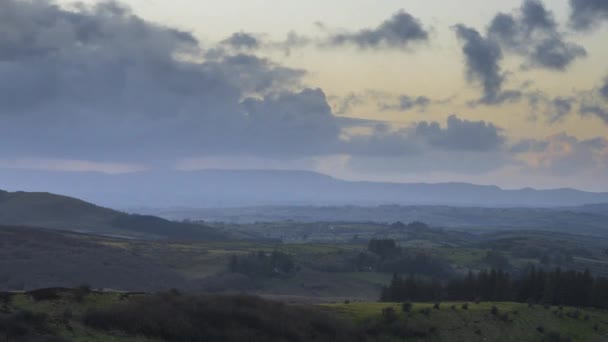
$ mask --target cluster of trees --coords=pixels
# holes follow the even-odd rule
[[[233,273],[239,273],[257,277],[269,277],[290,275],[296,272],[297,268],[292,256],[282,252],[276,251],[269,253],[260,251],[241,256],[233,255],[230,259],[228,267],[229,271]]]
[[[410,274],[422,275],[434,278],[444,278],[452,274],[452,269],[448,262],[445,261],[422,251],[414,251],[405,249],[397,245],[396,241],[392,239],[372,239],[368,244],[368,250],[359,254],[356,259],[357,269],[360,271],[375,271],[387,273]]]
[[[391,284],[383,289],[380,300],[393,302],[450,300],[467,301],[479,300],[486,301],[508,301],[589,307],[608,308],[608,279],[600,277],[593,277],[588,270],[583,272],[573,271],[563,271],[558,268],[552,271],[546,271],[532,267],[524,271],[522,275],[516,278],[501,270],[482,271],[478,273],[469,272],[466,277],[453,279],[447,282],[418,278],[413,276],[403,277],[396,275],[392,279]]]

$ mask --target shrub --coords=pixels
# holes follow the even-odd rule
[[[384,320],[385,321],[390,323],[396,321],[398,318],[398,316],[393,307],[387,307],[382,309],[382,316]]]
[[[87,284],[83,284],[79,286],[73,291],[74,298],[76,302],[82,302],[87,295],[91,293],[91,287]]]
[[[462,309],[467,310],[468,310],[469,304],[467,303],[463,303],[462,305]]]
[[[427,317],[431,315],[431,308],[424,308],[419,311],[424,315],[427,316]]]
[[[541,334],[545,332],[545,328],[541,325],[542,326],[538,326],[536,329],[540,334],[541,332]]]
[[[441,303],[435,303],[433,306],[434,309],[439,310],[440,310],[440,307]]]
[[[568,317],[575,319],[579,319],[581,314],[579,310],[572,310],[574,311],[569,311],[567,314]]]
[[[500,315],[499,314],[500,319],[504,322],[510,322],[510,318],[508,313],[504,313]]]
[[[163,295],[153,295],[142,297],[136,297],[107,308],[92,309],[84,315],[83,322],[90,327],[102,330],[123,332],[132,335],[140,335],[155,339],[171,341],[241,341],[245,340],[258,341],[359,341],[358,334],[349,322],[340,320],[314,308],[291,306],[250,296],[197,296],[184,294],[179,296]],[[394,308],[383,309],[383,317],[397,318]]]
[[[402,311],[405,312],[411,312],[412,308],[413,308],[413,304],[409,301],[402,304]]]
[[[492,306],[491,310],[491,314],[495,316],[499,314],[499,310],[497,306]]]
[[[62,289],[52,288],[49,288],[45,289],[40,289],[27,292],[28,295],[35,301],[45,301],[56,300],[61,298],[59,294],[61,290]]]

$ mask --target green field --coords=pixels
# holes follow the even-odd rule
[[[383,308],[392,307],[398,316],[394,322],[381,325],[387,330],[407,331],[422,333],[432,331],[424,340],[435,341],[560,341],[553,339],[559,335],[564,340],[587,342],[594,341],[608,341],[608,312],[591,309],[583,309],[535,306],[529,308],[527,304],[513,303],[468,303],[468,309],[463,309],[462,302],[449,302],[441,303],[438,309],[433,308],[434,304],[424,303],[414,303],[410,312],[403,312],[401,303],[370,303],[328,304],[324,306],[337,313],[352,320],[361,325],[368,325],[373,321],[382,322],[386,319],[382,315]],[[497,314],[492,314],[493,305],[498,309]],[[421,339],[412,336],[411,340],[416,341]],[[573,318],[575,312],[578,312],[578,318]]]

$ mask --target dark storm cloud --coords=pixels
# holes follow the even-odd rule
[[[324,93],[319,89],[306,89],[298,93],[286,92],[267,97],[263,99],[246,99],[243,104],[247,112],[247,116],[252,123],[247,128],[247,135],[253,138],[251,143],[258,143],[258,146],[248,146],[254,150],[271,151],[278,155],[292,153],[301,154],[317,154],[321,151],[326,151],[335,144],[340,131]]]
[[[301,136],[306,135],[314,142],[328,143],[340,139],[322,91],[308,89],[298,92],[303,71],[284,67],[259,57],[243,54],[221,56],[201,62],[202,50],[191,34],[144,21],[125,8],[113,3],[104,3],[90,7],[83,6],[70,12],[47,1],[28,2],[4,0],[0,4],[0,52],[0,136],[4,137],[0,150],[3,158],[30,156],[36,157],[111,160],[158,160],[188,156],[227,153],[290,154],[304,153]],[[277,134],[284,138],[279,143]]]
[[[330,45],[338,45],[353,44],[361,48],[378,48],[380,47],[401,49],[409,47],[411,43],[427,41],[430,36],[419,20],[408,13],[403,11],[399,11],[390,18],[382,23],[377,28],[364,29],[356,32],[336,34],[330,37],[329,42]]]
[[[588,52],[581,46],[571,42],[567,42],[559,30],[559,26],[555,20],[553,13],[547,10],[541,1],[535,0],[526,0],[518,11],[513,14],[500,13],[494,17],[488,29],[488,38],[497,41],[507,51],[524,56],[528,60],[523,66],[529,68],[538,67],[562,71],[571,65],[575,60],[586,56]]]
[[[260,40],[253,35],[245,32],[236,32],[226,39],[222,41],[222,44],[227,45],[235,49],[240,49],[251,50],[259,48],[261,44]]]
[[[570,18],[571,25],[578,30],[588,30],[597,26],[608,19],[608,2],[604,0],[570,0],[570,7],[571,11]]]
[[[464,55],[467,68],[467,74],[469,81],[477,82],[481,84],[483,91],[483,95],[478,102],[484,104],[490,105],[503,103],[507,101],[518,99],[521,95],[518,91],[503,91],[502,87],[505,80],[505,77],[501,70],[500,63],[503,57],[503,53],[499,44],[493,40],[483,37],[479,32],[472,28],[462,25],[457,25],[455,28],[456,34],[463,43],[462,51]]]

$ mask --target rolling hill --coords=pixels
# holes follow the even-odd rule
[[[132,215],[99,206],[74,198],[47,193],[27,192],[14,192],[0,191],[0,224],[5,225],[38,227],[103,235],[111,235],[142,238],[177,239],[216,239],[224,237],[221,233],[203,225],[174,222],[153,216],[137,215]]]

